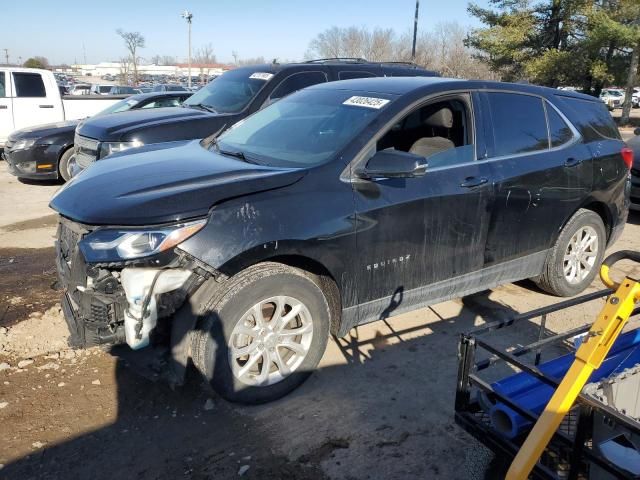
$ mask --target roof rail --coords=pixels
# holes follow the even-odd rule
[[[332,57],[330,58],[324,58],[309,60],[303,63],[329,63],[333,62],[340,63],[371,63],[366,60],[367,59],[355,57]]]
[[[420,67],[415,63],[410,61],[382,61],[380,62],[375,62],[384,65],[403,65],[410,66],[416,68]]]

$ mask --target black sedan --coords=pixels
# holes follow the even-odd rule
[[[69,162],[74,153],[74,138],[75,130],[81,119],[63,122],[36,126],[15,131],[9,137],[2,156],[8,163],[10,173],[20,178],[31,179],[56,179],[61,178],[67,181],[70,177]],[[192,92],[175,92],[157,92],[133,95],[112,105],[94,116],[110,114],[136,109],[144,109],[180,106],[184,100],[190,96]]]
[[[634,133],[635,135],[632,139],[627,142],[629,147],[634,151],[634,157],[633,166],[631,170],[631,204],[630,209],[633,210],[640,211],[640,128],[636,128]]]

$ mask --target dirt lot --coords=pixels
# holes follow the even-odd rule
[[[65,347],[66,330],[57,300],[51,243],[56,228],[46,204],[57,185],[32,185],[19,183],[0,166],[0,426],[0,478],[15,479],[44,478],[86,479],[117,478],[163,479],[186,478],[269,478],[314,479],[438,478],[447,479],[498,478],[489,452],[453,423],[458,333],[493,318],[553,303],[558,300],[538,291],[531,282],[522,282],[357,328],[345,339],[331,341],[320,367],[300,389],[280,401],[258,407],[241,407],[202,393],[197,375],[190,376],[186,386],[173,392],[149,371],[143,376],[130,363],[136,359],[122,351],[91,350],[77,353]],[[590,321],[598,306],[588,305],[549,319],[548,328],[555,333]],[[640,215],[633,215],[617,248],[640,249]],[[517,344],[528,331],[504,332],[505,343]],[[590,290],[601,288],[597,281]]]

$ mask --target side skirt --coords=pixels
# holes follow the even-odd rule
[[[398,304],[396,296],[392,295],[348,308],[342,310],[342,318],[339,329],[335,334],[339,337],[345,336],[351,328],[385,318],[391,315],[395,315],[422,308],[455,298],[461,297],[496,287],[503,284],[534,277],[541,274],[548,254],[548,249],[533,254],[456,277],[403,292],[401,303]]]

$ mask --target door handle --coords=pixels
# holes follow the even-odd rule
[[[39,108],[54,108],[53,105],[39,105]]]
[[[0,109],[6,109],[9,108],[5,105],[0,105]]]
[[[564,164],[565,167],[573,167],[579,165],[582,161],[581,159],[573,158],[575,157],[571,157],[567,159]]]
[[[484,177],[467,177],[464,182],[463,182],[459,185],[464,188],[471,188],[479,186],[487,183],[488,179]]]

